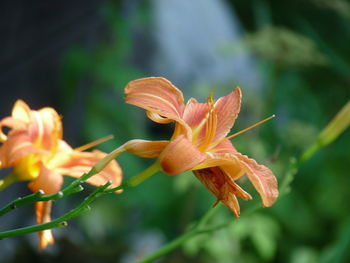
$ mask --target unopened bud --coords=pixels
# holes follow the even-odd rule
[[[341,133],[345,131],[350,124],[350,101],[345,104],[345,105],[320,133],[315,143],[310,146],[305,150],[300,159],[300,162],[303,162],[310,158],[312,155],[322,147],[327,145],[334,141]]]

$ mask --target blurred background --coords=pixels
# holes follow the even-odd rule
[[[36,1],[15,0],[0,2],[1,36],[0,47],[0,118],[8,116],[15,101],[20,97],[34,109],[49,106],[54,107],[63,117],[64,139],[75,147],[111,134],[116,138],[99,146],[101,150],[110,151],[130,139],[168,139],[172,133],[172,126],[156,124],[146,118],[143,110],[124,103],[123,89],[129,80],[149,76],[162,76],[167,78],[183,91],[186,99],[194,96],[203,102],[211,91],[217,98],[230,92],[234,86],[239,85],[243,93],[242,109],[233,131],[238,131],[272,114],[278,115],[275,119],[231,140],[239,151],[269,166],[281,181],[285,175],[290,158],[297,156],[314,141],[321,130],[350,98],[350,3],[345,0],[287,0],[283,1],[253,0],[240,1],[236,0],[126,0],[106,1],[88,0]],[[348,166],[350,159],[350,136],[349,129],[333,143],[320,151],[310,160],[302,165],[291,186],[291,192],[278,200],[273,207],[259,210],[251,215],[244,215],[244,211],[262,202],[250,183],[245,181],[240,183],[255,197],[253,201],[241,203],[243,215],[238,221],[225,206],[219,207],[211,223],[234,221],[228,228],[191,239],[158,262],[239,262],[288,262],[292,263],[327,262],[349,262],[350,254],[350,179]],[[201,217],[214,203],[216,199],[190,172],[171,177],[159,173],[138,187],[125,190],[123,194],[103,196],[93,203],[91,212],[70,221],[68,228],[55,230],[56,244],[43,252],[37,252],[37,234],[0,240],[0,262],[132,262],[138,257],[150,253],[183,233],[190,224]],[[34,208],[29,206],[19,209],[1,218],[0,231],[34,224]],[[126,179],[145,169],[151,161],[123,153],[118,159]],[[15,198],[29,193],[25,182],[12,185],[0,193],[0,205],[3,206]],[[87,193],[83,192],[58,201],[54,204],[53,217],[61,215],[79,203]]]

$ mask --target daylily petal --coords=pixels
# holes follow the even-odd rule
[[[262,199],[264,207],[270,207],[276,200],[278,196],[278,192],[277,181],[274,175],[271,170],[266,167],[262,165],[257,164],[256,160],[251,159],[246,156],[239,153],[234,154],[235,158],[239,161],[242,167],[246,172],[250,181],[251,181],[256,189],[259,193]]]
[[[207,159],[193,169],[202,169],[210,167],[218,166],[227,174],[234,180],[238,179],[246,173],[249,179],[253,184],[256,189],[259,193],[262,199],[263,203],[265,207],[271,206],[275,201],[278,195],[277,182],[276,178],[270,170],[266,167],[262,165],[257,164],[255,160],[249,158],[243,155],[238,152],[231,154],[227,153],[207,153]]]
[[[12,110],[12,118],[24,121],[25,122],[29,122],[30,120],[30,111],[31,111],[29,107],[25,102],[21,100],[17,100]]]
[[[60,166],[55,168],[56,172],[63,175],[68,175],[76,178],[81,177],[84,173],[88,173],[91,169],[96,163],[107,155],[107,154],[97,150],[95,150],[91,152],[80,152],[74,151],[69,154],[69,158],[64,160],[66,161],[62,163],[61,162]],[[120,185],[122,180],[122,173],[121,169],[116,161],[112,160],[101,172],[89,178],[86,182],[93,185],[98,186],[105,184],[107,181],[112,180],[112,187],[116,187]]]
[[[208,148],[208,152],[219,153],[236,153],[237,151],[233,145],[232,144],[230,140],[226,139],[221,142],[213,147],[209,149]]]
[[[40,201],[35,204],[36,206],[35,211],[37,224],[41,224],[46,223],[51,221],[51,217],[50,215],[51,211],[52,201]],[[39,249],[41,250],[45,249],[48,244],[54,244],[54,239],[51,230],[46,230],[38,232],[39,240]]]
[[[223,190],[223,194],[224,192],[225,199],[221,200],[228,208],[232,211],[236,218],[238,218],[240,213],[240,206],[238,201],[235,195],[230,195],[228,190],[225,189],[227,189],[226,184]]]
[[[11,130],[16,129],[16,131],[22,130],[26,130],[27,128],[27,122],[17,119],[10,117],[6,117],[0,121],[0,142],[5,142],[7,138],[7,135],[2,131],[2,127],[7,127],[11,129]]]
[[[213,141],[219,140],[225,137],[229,132],[235,121],[240,110],[241,98],[241,91],[238,86],[235,90],[226,96],[219,98],[215,103],[215,108],[217,112],[217,124],[216,135]]]
[[[157,113],[149,111],[146,111],[146,115],[153,121],[157,123],[163,124],[167,124],[172,122],[175,120],[163,117]]]
[[[164,172],[170,175],[178,174],[191,169],[206,159],[205,154],[201,153],[196,146],[183,135],[181,135],[175,139],[176,140],[171,141],[162,153],[159,158],[161,167]]]
[[[242,189],[239,185],[234,182],[230,176],[226,173],[226,175],[231,179],[227,181],[227,182],[230,187],[230,192],[239,197],[243,199],[244,200],[250,200],[252,199],[251,195]],[[220,169],[224,172],[221,168]]]
[[[234,159],[233,161],[230,154],[222,153],[216,153],[206,152],[206,159],[192,169],[197,170],[208,168],[221,166],[230,165],[236,165],[237,167],[237,161],[236,163]]]
[[[56,193],[60,190],[63,183],[63,177],[59,174],[49,169],[43,165],[41,165],[40,170],[39,176],[28,184],[29,189],[33,192],[38,192],[36,191],[42,190],[47,194],[52,194]]]
[[[139,79],[129,82],[125,89],[126,98],[126,103],[132,104],[153,112],[156,112],[165,117],[172,119],[177,118],[181,118],[183,112],[184,106],[184,101],[182,92],[175,87],[172,83],[164,78],[158,77],[152,77],[146,78]]]
[[[52,152],[56,150],[58,140],[62,138],[62,126],[61,121],[59,116],[55,110],[47,107],[42,109],[38,111],[31,111],[31,120],[30,125],[28,129],[28,133],[30,134],[32,140],[37,146],[45,149]]]
[[[0,167],[3,168],[13,167],[20,159],[33,153],[38,152],[38,149],[34,147],[30,140],[29,135],[24,131],[12,131],[2,146],[0,146]]]
[[[192,128],[192,132],[193,136],[192,141],[197,145],[199,145],[204,141],[206,133],[206,116],[209,110],[208,104],[206,103],[201,103],[197,102],[197,100],[193,98],[191,98],[187,103],[184,112],[183,116],[183,120]]]
[[[238,196],[246,200],[251,199],[251,196],[243,190],[236,184],[234,182],[224,171],[217,167],[212,167],[214,168],[210,168],[199,170],[193,171],[197,178],[217,197],[218,201],[223,202],[226,206],[232,210],[236,217],[238,217],[240,212],[240,208],[236,196]]]
[[[185,106],[182,92],[175,87],[171,82],[164,78],[158,77],[152,77],[148,78],[144,78],[135,80],[128,83],[125,89],[125,99],[126,103],[134,105],[143,108],[152,113],[147,115],[153,120],[160,123],[168,123],[169,121],[164,119],[169,119],[180,123],[185,130],[184,131],[190,139],[191,137],[191,130],[188,126],[182,119],[182,117]]]
[[[196,99],[192,98],[187,102],[184,112],[183,117],[183,118],[186,123],[192,128],[196,128],[203,120],[209,109],[208,104],[206,103],[199,103]]]
[[[129,141],[122,146],[123,147],[125,152],[128,152],[135,155],[146,158],[154,158],[159,156],[160,154],[165,148],[169,143],[169,141],[151,141],[141,140],[135,139],[137,140],[133,140]]]
[[[209,168],[214,167],[219,167],[224,171],[234,180],[236,180],[243,176],[245,172],[242,167],[239,161],[235,158],[234,154],[230,153],[215,153],[207,152],[206,155],[207,156],[206,160],[201,163],[195,167],[194,166],[194,170]]]

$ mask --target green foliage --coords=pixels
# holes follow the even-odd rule
[[[276,27],[265,27],[254,33],[250,33],[245,37],[244,42],[258,55],[264,58],[272,61],[282,67],[296,67],[305,66],[324,65],[328,62],[325,57],[317,48],[314,42],[307,37],[292,31],[286,28]]]
[[[345,0],[335,0],[331,1],[323,0],[313,0],[315,4],[322,8],[330,9],[331,10],[346,18],[350,19],[350,3]]]

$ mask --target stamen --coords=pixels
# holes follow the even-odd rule
[[[207,100],[208,105],[213,105],[214,104],[213,93],[214,92],[211,92],[208,97]]]
[[[114,138],[113,134],[108,136],[104,137],[97,140],[84,145],[76,148],[73,150],[78,151],[80,151],[78,152],[84,151],[93,147],[100,144],[105,142],[109,140]]]
[[[275,117],[275,115],[271,115],[271,116],[250,126],[249,127],[242,130],[229,136],[215,142],[210,145],[211,146],[216,145],[223,141],[227,139],[230,139],[239,135],[259,125]]]
[[[207,99],[208,111],[205,118],[206,120],[206,124],[205,122],[206,128],[204,142],[202,142],[199,148],[201,150],[205,150],[208,146],[214,137],[215,137],[217,125],[217,115],[214,102],[212,92],[208,97]]]
[[[193,135],[193,140],[195,141],[199,135],[199,134],[205,124],[206,128],[206,133],[208,133],[208,122],[212,121],[210,120],[212,113],[213,108],[214,106],[213,93],[210,93],[210,94],[207,98],[208,111],[205,115],[203,119],[197,127],[193,129],[192,133]],[[209,127],[211,127],[210,124]]]

